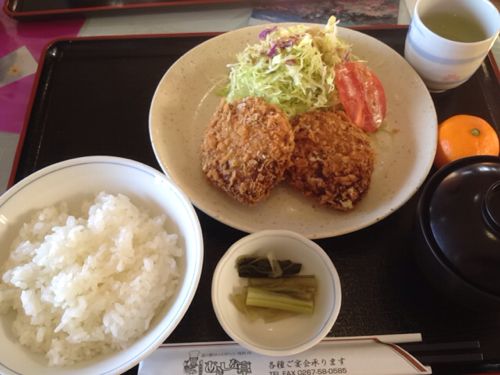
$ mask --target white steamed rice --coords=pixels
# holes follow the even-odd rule
[[[29,222],[23,225],[11,251],[9,258],[0,271],[0,314],[15,310],[15,320],[11,329],[22,344],[34,351],[43,353],[52,366],[69,365],[126,347],[146,331],[159,307],[176,292],[180,274],[178,263],[184,252],[177,244],[178,235],[167,233],[164,228],[165,216],[153,217],[133,204],[126,196],[99,193],[93,202],[86,203],[78,216],[70,215],[66,204],[43,209],[36,213]]]

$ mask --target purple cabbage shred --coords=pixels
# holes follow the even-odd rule
[[[271,28],[267,28],[261,31],[258,36],[260,40],[262,40],[266,39],[267,35],[268,35],[277,29],[277,26],[275,26]]]
[[[278,45],[275,43],[273,43],[267,54],[267,56],[271,58],[271,57],[275,56],[278,52]]]

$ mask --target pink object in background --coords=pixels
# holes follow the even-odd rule
[[[61,20],[51,20],[41,21],[19,22],[11,19],[2,12],[0,12],[0,60],[6,56],[22,47],[26,47],[32,55],[35,60],[39,61],[44,48],[52,39],[77,35],[84,22],[84,18]],[[34,79],[34,73],[0,87],[0,131],[16,133],[20,132],[22,127],[29,100]],[[11,68],[0,64],[0,68],[7,69]]]

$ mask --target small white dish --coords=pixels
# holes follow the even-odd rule
[[[339,276],[330,258],[319,245],[297,233],[285,230],[267,230],[254,233],[243,238],[232,245],[220,260],[215,270],[212,282],[212,302],[215,313],[221,325],[227,334],[236,342],[254,352],[269,356],[288,356],[302,352],[312,347],[322,340],[331,330],[340,312],[341,300],[341,289]],[[246,279],[238,276],[236,265],[236,261],[239,256],[253,254],[264,255],[271,250],[277,259],[288,259],[302,264],[301,275],[312,274],[316,276],[318,283],[318,288],[315,298],[315,307],[312,315],[297,315],[281,320],[267,323],[260,319],[251,321],[235,308],[230,299],[234,289],[246,285]]]
[[[136,205],[147,208],[153,215],[163,214],[167,216],[166,229],[169,233],[177,233],[179,237],[178,243],[184,250],[184,258],[180,265],[182,274],[176,294],[164,305],[152,322],[145,334],[127,348],[108,355],[97,356],[91,360],[82,362],[72,366],[58,367],[48,367],[48,361],[40,354],[34,354],[20,344],[11,332],[13,314],[0,315],[0,373],[32,375],[45,374],[59,375],[114,374],[122,373],[134,366],[157,348],[168,337],[184,316],[194,296],[200,278],[203,262],[203,239],[200,225],[195,210],[187,197],[175,184],[159,171],[139,162],[123,158],[104,156],[91,156],[68,160],[48,166],[30,175],[13,186],[0,197],[0,265],[4,262],[8,256],[12,239],[18,234],[21,224],[35,211],[65,201],[69,207],[79,207],[83,201],[102,191],[114,194],[126,194]]]

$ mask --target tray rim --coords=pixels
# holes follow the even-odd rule
[[[11,18],[20,20],[40,18],[54,16],[72,16],[101,13],[104,12],[140,10],[143,9],[167,8],[168,9],[175,8],[190,7],[198,5],[202,5],[219,6],[235,4],[247,4],[249,0],[165,0],[158,2],[137,3],[120,6],[107,5],[87,7],[49,9],[45,10],[23,11],[16,11],[12,9],[12,5],[16,0],[5,0],[3,7],[4,13]]]
[[[83,41],[118,40],[157,39],[161,39],[199,37],[214,37],[225,32],[183,32],[180,33],[133,34],[112,35],[61,37],[57,37],[49,41],[43,48],[31,89],[27,106],[24,115],[23,122],[19,136],[14,157],[7,184],[7,190],[14,185],[20,159],[22,153],[27,130],[40,82],[41,74],[45,65],[46,57],[48,50],[57,43],[68,42],[70,43]],[[407,30],[410,25],[394,24],[376,24],[374,25],[361,25],[346,27],[347,28],[359,31],[384,30]],[[486,59],[494,72],[497,82],[500,82],[500,69],[491,50]],[[5,0],[4,6],[6,5],[9,0]],[[191,0],[194,1],[204,1],[202,0]]]
[[[58,43],[85,41],[111,40],[144,39],[178,38],[201,37],[205,36],[212,37],[221,34],[220,32],[197,32],[193,33],[179,33],[157,34],[118,35],[107,36],[63,37],[57,37],[51,40],[43,47],[37,69],[35,73],[33,83],[30,92],[28,101],[23,118],[23,122],[19,136],[14,157],[7,184],[7,189],[11,188],[15,183],[15,179],[24,145],[24,142],[37,94],[40,83],[41,75],[46,63],[46,58],[48,50]]]

